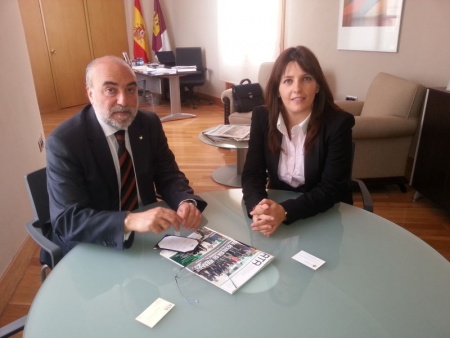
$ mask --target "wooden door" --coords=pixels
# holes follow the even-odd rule
[[[41,113],[51,112],[58,109],[58,105],[51,67],[46,44],[44,27],[38,0],[19,0],[19,4],[27,43],[29,57],[32,70],[36,94],[38,103]]]
[[[86,4],[92,44],[93,54],[94,58],[96,58],[107,55],[114,55],[122,58],[122,52],[129,52],[128,43],[124,4],[124,0],[86,0]]]
[[[64,108],[83,104],[88,102],[85,89],[85,70],[86,66],[92,59],[89,39],[88,28],[83,0],[40,0],[41,10],[47,38],[47,44],[57,96],[60,108]]]

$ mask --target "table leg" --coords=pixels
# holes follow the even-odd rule
[[[170,99],[171,105],[171,114],[161,118],[161,121],[164,122],[183,119],[197,117],[193,114],[183,113],[181,111],[180,87],[179,76],[169,76]]]
[[[212,175],[214,181],[220,184],[238,188],[242,187],[241,180],[241,176],[245,162],[247,151],[247,149],[243,148],[239,148],[236,152],[237,165],[227,165],[219,168],[214,171]]]
[[[225,165],[215,170],[212,175],[213,180],[218,183],[224,185],[238,188],[241,187],[241,175],[237,175],[237,166],[235,165]]]
[[[239,148],[238,147],[236,157],[237,155],[237,174],[240,176],[242,174],[247,154],[247,148]]]

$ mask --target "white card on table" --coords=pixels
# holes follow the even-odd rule
[[[291,258],[309,267],[314,270],[316,270],[326,262],[302,250]]]
[[[163,318],[175,305],[161,298],[159,298],[154,302],[136,318],[136,320],[152,328],[159,322],[159,320]]]

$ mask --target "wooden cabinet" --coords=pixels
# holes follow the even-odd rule
[[[85,67],[92,59],[105,55],[115,55],[121,57],[123,51],[128,51],[128,45],[124,5],[123,0],[19,0],[21,11],[39,107],[42,112],[84,104],[88,101],[85,91]]]
[[[448,210],[450,210],[450,93],[443,88],[431,88],[427,90],[419,140],[413,168],[411,185],[417,192],[426,196]]]

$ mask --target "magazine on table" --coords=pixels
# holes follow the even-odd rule
[[[227,125],[222,124],[215,127],[207,129],[208,130],[203,131],[203,135],[204,135],[213,141],[216,142],[231,140],[240,141],[248,141],[250,137],[250,125],[227,124]]]
[[[160,254],[164,257],[174,262],[232,295],[236,291],[273,260],[274,256],[226,236],[207,227],[201,227],[187,237],[199,240],[199,244],[195,250],[191,252],[183,253],[166,250],[162,250]]]

